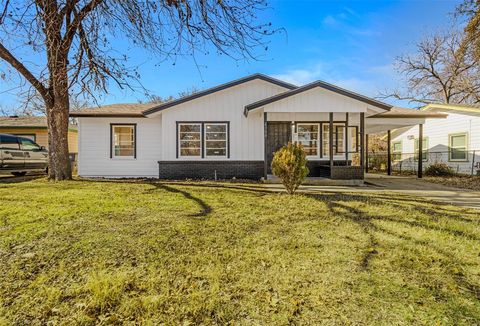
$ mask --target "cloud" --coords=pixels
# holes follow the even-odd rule
[[[278,79],[283,80],[296,85],[304,85],[308,83],[312,82],[320,78],[323,74],[322,64],[317,64],[311,67],[299,69],[290,69],[283,73],[279,74],[273,75],[273,77]]]
[[[333,26],[337,24],[337,19],[335,19],[332,15],[328,15],[322,20],[322,24],[324,25]]]

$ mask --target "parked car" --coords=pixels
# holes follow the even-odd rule
[[[46,172],[48,168],[48,151],[42,146],[40,146],[32,140],[28,138],[7,134],[0,134],[0,173],[10,173],[16,176],[22,176],[29,172]]]

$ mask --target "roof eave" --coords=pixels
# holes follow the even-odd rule
[[[80,112],[76,113],[72,112],[71,114],[70,112],[70,117],[128,117],[145,118],[145,115],[141,114],[129,113],[128,115],[127,113],[123,114],[113,114],[103,113],[105,114],[99,113],[82,113]]]

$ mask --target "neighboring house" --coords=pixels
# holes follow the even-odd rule
[[[27,117],[12,116],[8,117],[0,117],[0,133],[11,134],[26,137],[36,142],[38,145],[43,146],[48,149],[48,134],[46,117]],[[70,125],[68,134],[69,152],[72,154],[78,154],[78,136],[77,127],[74,125]]]
[[[79,176],[98,177],[152,177],[166,179],[205,178],[242,178],[257,179],[271,175],[270,166],[274,151],[292,140],[301,142],[306,150],[310,172],[309,176],[363,180],[364,135],[425,122],[426,118],[445,117],[440,114],[398,108],[324,82],[319,81],[300,87],[260,74],[256,74],[162,104],[125,104],[111,105],[71,112],[71,116],[78,118],[79,136],[79,151],[78,172]]]
[[[480,170],[480,108],[474,106],[451,104],[430,104],[422,108],[420,112],[431,112],[447,114],[449,116],[445,119],[426,121],[423,127],[423,166],[425,167],[433,163],[442,162],[446,163],[459,173],[470,174]],[[418,154],[418,126],[399,128],[392,132],[392,163],[395,169],[410,170],[414,170],[417,168]]]

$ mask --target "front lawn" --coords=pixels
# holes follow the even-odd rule
[[[382,192],[366,195],[339,193],[289,195],[269,192],[257,184],[171,183],[78,181],[54,183],[39,179],[20,183],[0,184],[0,324],[104,324],[141,323],[179,325],[204,324],[266,325],[299,324],[475,324],[480,322],[480,213],[441,204],[433,204]]]

